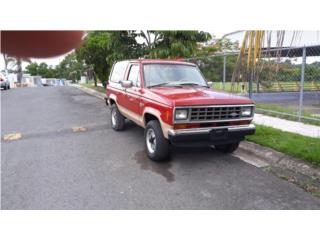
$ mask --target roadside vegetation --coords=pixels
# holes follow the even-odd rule
[[[81,83],[80,85],[88,88],[93,89],[99,92],[104,93],[106,92],[106,89],[104,87],[100,86],[96,86],[91,82],[87,83]]]
[[[297,134],[286,132],[266,126],[256,125],[256,134],[246,137],[246,140],[265,146],[286,154],[290,156],[298,158],[309,162],[316,166],[320,166],[320,139],[308,137]]]

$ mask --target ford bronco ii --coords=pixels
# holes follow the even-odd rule
[[[116,62],[112,68],[106,91],[106,100],[111,109],[111,127],[118,132],[125,128],[125,119],[129,119],[145,129],[144,138],[146,153],[151,160],[160,161],[168,157],[170,145],[177,146],[213,146],[223,152],[230,153],[236,150],[240,142],[247,135],[254,134],[255,126],[251,123],[254,112],[254,103],[250,99],[226,93],[214,91],[211,87],[211,82],[207,82],[196,65],[188,62],[179,61],[138,59]]]

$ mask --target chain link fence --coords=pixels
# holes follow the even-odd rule
[[[262,50],[262,56],[257,67],[255,76],[252,80],[242,77],[242,81],[232,83],[232,78],[236,65],[238,56],[238,52],[232,52],[215,55],[198,59],[194,59],[188,60],[197,64],[208,81],[212,81],[214,89],[221,91],[233,92],[250,97],[256,102],[256,112],[260,113],[292,120],[300,121],[311,124],[320,125],[320,45],[317,46],[297,47]]]

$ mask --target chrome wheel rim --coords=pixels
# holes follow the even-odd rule
[[[116,112],[114,109],[111,114],[112,125],[115,126],[116,124]]]
[[[153,129],[149,128],[147,131],[146,136],[146,142],[148,150],[151,154],[155,152],[156,148],[156,138],[155,133]]]

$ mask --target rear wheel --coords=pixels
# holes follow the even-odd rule
[[[239,146],[239,142],[231,144],[218,145],[215,145],[215,148],[220,151],[224,153],[231,153],[237,150],[238,146]]]
[[[119,131],[123,130],[125,127],[125,119],[118,109],[115,103],[111,107],[111,125],[114,130]]]
[[[148,122],[145,130],[145,135],[144,133],[145,139],[146,151],[149,158],[154,161],[163,161],[167,159],[169,154],[169,145],[168,140],[164,137],[159,121],[155,120],[152,120]]]

